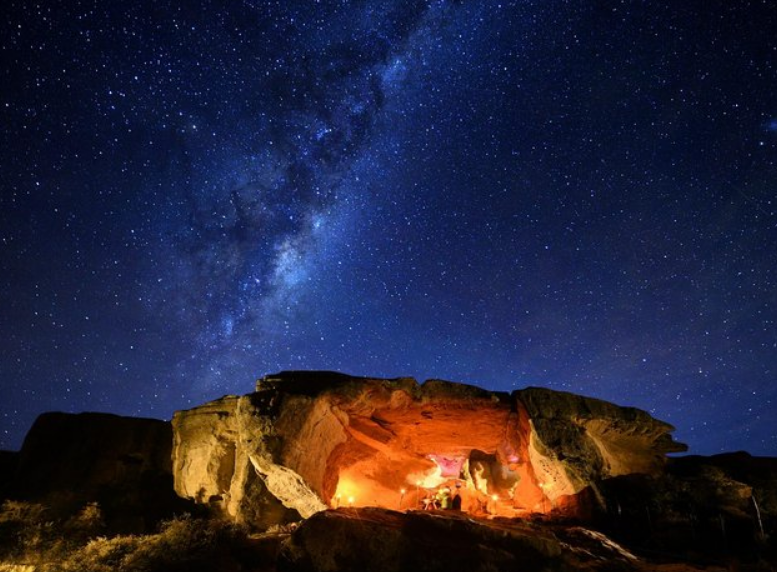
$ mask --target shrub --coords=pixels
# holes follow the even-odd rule
[[[178,518],[164,523],[158,534],[145,536],[120,536],[112,538],[98,538],[72,554],[62,565],[63,572],[185,572],[223,570],[236,571],[245,569],[249,551],[247,535],[243,528],[219,520],[200,520],[188,518]]]
[[[4,559],[21,557],[28,553],[38,553],[45,550],[52,541],[53,521],[49,520],[46,507],[40,504],[18,501],[6,500],[0,508],[0,558]]]
[[[97,503],[89,503],[73,516],[58,515],[49,507],[36,503],[7,500],[0,508],[0,560],[20,565],[38,565],[40,570],[46,569],[50,562],[59,561],[70,553],[80,548],[102,531],[103,525],[101,511]]]
[[[74,552],[63,561],[60,570],[64,572],[112,572],[122,569],[122,564],[126,558],[136,550],[142,541],[142,538],[133,536],[119,536],[112,538],[100,537],[90,541],[82,548]]]
[[[65,537],[72,543],[80,545],[84,544],[90,540],[104,533],[105,529],[105,525],[100,507],[97,502],[91,502],[84,506],[80,512],[66,520],[63,526],[63,532]]]
[[[124,535],[110,538],[99,535],[105,531],[101,509],[96,503],[88,504],[70,516],[54,516],[53,511],[40,504],[12,501],[6,501],[0,508],[0,566],[32,567],[38,572],[181,572],[215,571],[236,572],[255,568],[256,553],[252,555],[246,528],[219,520],[196,519],[186,516],[164,522],[158,533],[144,536]]]

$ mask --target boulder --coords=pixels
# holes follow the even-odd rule
[[[471,572],[498,570],[544,571],[558,568],[562,561],[562,546],[551,533],[517,523],[507,526],[487,522],[477,523],[463,517],[439,517],[422,512],[405,514],[380,508],[345,509],[320,512],[307,520],[282,544],[277,564],[277,572],[398,572],[409,570],[439,571],[464,570]]]
[[[63,510],[77,510],[86,503],[97,502],[109,525],[116,530],[141,531],[153,529],[159,519],[170,515],[183,505],[172,489],[172,429],[168,422],[151,419],[132,418],[100,413],[73,414],[53,412],[43,414],[38,417],[27,435],[18,456],[12,487],[13,497],[27,500],[42,501]]]
[[[342,508],[318,513],[304,522],[282,542],[277,557],[276,568],[277,572],[354,572],[368,570],[375,572],[400,572],[408,570],[420,570],[428,572],[518,570],[525,572],[567,571],[594,572],[688,572],[702,570],[722,572],[723,567],[701,567],[668,559],[663,562],[649,561],[633,553],[604,534],[581,526],[550,525],[534,523],[523,520],[500,518],[476,521],[459,514],[431,514],[423,512],[404,513],[373,507],[356,509]]]
[[[693,492],[698,496],[705,499],[706,504],[725,508],[729,512],[739,511],[760,513],[763,519],[777,520],[777,458],[753,456],[745,452],[735,452],[709,456],[688,456],[670,459],[667,470],[668,475],[676,480],[693,483],[700,482],[710,483]]]
[[[566,497],[579,493],[602,479],[631,474],[660,474],[667,461],[666,454],[685,451],[687,446],[672,440],[671,433],[675,429],[670,424],[657,420],[644,411],[629,407],[623,407],[597,399],[541,388],[529,388],[513,393],[520,405],[521,415],[530,426],[528,453],[535,473],[549,499],[562,504]]]

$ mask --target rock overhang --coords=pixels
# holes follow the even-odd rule
[[[414,378],[386,379],[350,376],[335,372],[294,372],[268,375],[258,381],[255,392],[242,397],[228,397],[176,415],[172,421],[176,437],[174,471],[178,493],[198,500],[191,491],[206,491],[199,498],[218,498],[228,515],[239,518],[246,500],[243,490],[253,475],[262,480],[268,492],[305,517],[329,506],[343,505],[418,508],[433,488],[446,487],[464,497],[464,510],[513,515],[575,508],[574,497],[600,479],[632,472],[652,473],[661,467],[667,452],[685,449],[670,438],[673,428],[642,411],[568,393],[531,387],[511,392],[491,392],[476,386],[432,379],[419,384]],[[210,429],[197,428],[209,417]]]

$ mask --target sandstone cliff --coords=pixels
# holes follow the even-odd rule
[[[273,510],[273,519],[291,518],[296,513],[306,518],[330,506],[381,506],[394,509],[419,507],[427,491],[448,485],[466,511],[513,516],[561,511],[573,513],[581,508],[577,494],[594,490],[602,479],[634,473],[653,474],[662,469],[667,451],[684,451],[684,446],[671,440],[672,427],[641,411],[575,395],[535,388],[508,393],[491,392],[472,386],[432,379],[421,385],[412,379],[367,379],[326,372],[285,372],[259,380],[255,393],[240,397],[230,396],[174,415],[173,471],[177,493],[196,502],[211,505],[238,521],[268,523],[257,515],[257,502]]]

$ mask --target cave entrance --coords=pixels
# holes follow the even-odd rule
[[[324,497],[331,507],[376,506],[397,510],[422,510],[426,508],[451,508],[477,515],[525,516],[533,512],[548,512],[551,506],[536,478],[528,455],[528,427],[522,428],[517,415],[506,406],[464,407],[441,403],[374,411],[369,417],[348,413],[347,440],[336,447],[328,459],[323,486]]]

